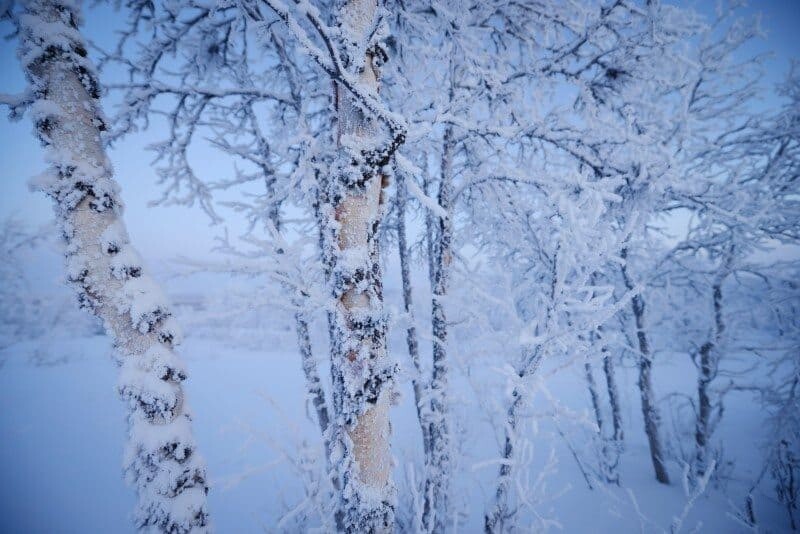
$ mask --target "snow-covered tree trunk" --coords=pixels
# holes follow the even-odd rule
[[[391,532],[394,527],[395,489],[392,479],[389,412],[396,366],[387,353],[381,265],[378,250],[378,230],[384,210],[382,189],[386,186],[385,168],[393,151],[380,130],[380,123],[340,81],[334,82],[337,116],[337,152],[320,208],[324,231],[324,253],[332,295],[332,367],[335,426],[331,458],[341,483],[341,510],[344,529],[349,532]],[[382,9],[375,0],[349,0],[342,5],[337,17],[337,24],[347,51],[348,71],[357,73],[359,87],[377,97],[381,62],[385,53],[375,41],[385,30]]]
[[[598,433],[602,440],[603,434],[603,417],[600,405],[599,395],[591,364],[587,357],[584,365],[584,370],[591,401],[596,423],[598,428]]]
[[[624,438],[621,416],[620,398],[616,381],[614,365],[613,361],[607,347],[603,347],[603,367],[612,415],[612,419],[614,438],[615,442],[622,442]]]
[[[426,529],[435,532],[443,532],[445,528],[451,464],[447,399],[448,375],[447,346],[448,328],[445,309],[445,301],[448,290],[452,256],[452,196],[453,192],[452,175],[452,128],[448,126],[444,133],[441,163],[441,179],[438,196],[438,203],[445,212],[445,216],[439,217],[438,236],[438,245],[436,249],[432,305],[433,367],[429,391],[431,413],[429,423],[430,455],[428,459],[425,494],[427,507],[423,516],[423,524]]]
[[[434,291],[436,272],[436,264],[435,260],[437,256],[438,237],[437,230],[435,223],[436,215],[430,210],[425,210],[425,240],[428,263],[428,275],[431,291]],[[432,196],[432,180],[428,177],[424,178],[423,188],[424,194],[429,197]]]
[[[631,305],[635,321],[639,352],[638,357],[639,374],[638,385],[640,391],[643,419],[656,479],[663,484],[669,484],[669,478],[666,468],[662,442],[660,438],[659,429],[660,418],[655,401],[651,377],[652,361],[649,343],[645,327],[645,305],[644,300],[640,294],[636,294],[631,300]],[[622,273],[625,285],[629,291],[633,291],[634,287],[627,270],[627,265],[622,265]],[[627,249],[623,249],[621,256],[627,260]]]
[[[144,270],[141,259],[131,245],[122,218],[122,207],[117,186],[100,136],[106,125],[100,108],[98,80],[78,28],[80,16],[75,2],[63,0],[26,0],[19,18],[20,59],[30,86],[32,116],[51,168],[37,180],[38,187],[53,198],[56,216],[66,244],[67,275],[77,290],[80,303],[101,319],[114,344],[121,368],[118,388],[129,409],[129,439],[125,454],[125,472],[139,492],[135,523],[141,528],[173,533],[202,532],[208,530],[206,471],[192,436],[190,414],[181,384],[187,375],[173,348],[180,336],[161,291]]]
[[[709,462],[709,443],[713,430],[711,421],[714,404],[710,390],[711,383],[717,374],[719,360],[716,354],[725,329],[725,323],[723,315],[722,287],[733,253],[729,253],[722,271],[715,277],[712,286],[712,294],[714,319],[710,339],[699,348],[699,372],[697,385],[698,397],[698,405],[695,435],[696,449],[696,462],[695,471],[697,476],[702,477],[708,468]]]
[[[590,360],[587,358],[584,364],[584,370],[597,428],[599,470],[606,482],[618,484],[619,480],[618,474],[615,473],[615,469],[618,462],[618,452],[616,436],[607,437],[605,429],[606,425],[601,404],[600,395]]]
[[[515,387],[512,393],[512,402],[507,410],[504,428],[504,439],[502,455],[493,507],[484,517],[484,529],[487,534],[493,534],[503,531],[505,522],[513,514],[510,510],[509,501],[511,487],[517,427],[517,413],[523,403],[522,393]]]
[[[311,401],[317,416],[317,420],[324,442],[326,455],[330,453],[330,441],[327,436],[327,432],[330,420],[324,389],[321,382],[317,368],[317,363],[314,357],[309,331],[308,320],[304,312],[306,296],[299,289],[291,287],[289,283],[284,283],[284,289],[291,297],[292,306],[299,310],[294,314],[295,330],[301,361],[301,366],[305,377],[307,398]],[[274,170],[268,163],[271,151],[269,145],[258,124],[252,104],[248,108],[253,129],[257,136],[258,151],[263,158],[260,169],[264,177],[264,184],[267,197],[269,199],[266,216],[277,234],[283,226],[281,216],[281,203],[276,194],[276,179]],[[275,254],[280,256],[286,253],[282,246],[278,244],[275,248]],[[299,97],[294,96],[295,108],[300,109]]]
[[[408,324],[406,338],[410,358],[414,367],[415,376],[412,382],[417,415],[420,425],[425,457],[429,456],[430,446],[427,403],[425,392],[425,383],[423,379],[419,353],[419,344],[413,314],[413,306],[412,285],[410,275],[410,264],[405,217],[407,202],[407,189],[404,176],[400,174],[397,178],[397,190],[396,201],[398,212],[398,245],[400,261],[404,310],[407,315]]]
[[[331,451],[327,433],[330,422],[330,418],[324,392],[317,368],[317,364],[312,351],[308,323],[301,311],[295,314],[295,326],[302,367],[306,383],[306,392],[315,410],[319,427],[325,443],[326,455]]]

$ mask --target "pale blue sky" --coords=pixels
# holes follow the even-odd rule
[[[212,237],[217,231],[209,227],[207,218],[199,210],[180,207],[166,208],[148,207],[148,201],[157,197],[156,174],[150,165],[152,154],[145,149],[147,143],[162,137],[163,132],[156,128],[130,136],[112,150],[110,155],[123,189],[127,223],[134,242],[150,265],[156,267],[162,262],[178,256],[204,256],[212,245]],[[0,220],[14,214],[35,227],[52,219],[50,201],[41,194],[28,191],[27,179],[43,170],[40,150],[27,117],[18,122],[10,122],[4,115],[0,120],[0,161],[5,162],[0,171]],[[791,58],[800,57],[800,0],[762,0],[751,4],[746,10],[750,13],[762,12],[764,29],[769,33],[766,38],[750,46],[747,53],[756,53],[771,50],[775,54],[767,61],[763,82],[768,88],[783,78]],[[119,26],[122,17],[106,6],[87,11],[84,35],[105,48],[114,42],[114,29]],[[23,89],[24,83],[16,59],[16,42],[4,40],[0,44],[0,93],[14,93]],[[202,165],[208,172],[229,173],[231,163],[212,151]],[[686,3],[706,13],[712,13],[714,1],[697,0]],[[775,105],[775,97],[771,90],[764,90],[762,104],[766,109]]]

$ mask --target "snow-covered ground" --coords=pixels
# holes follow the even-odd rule
[[[123,484],[120,466],[126,425],[115,388],[116,372],[106,337],[72,332],[68,326],[35,340],[10,344],[0,354],[0,532],[30,532],[131,533],[134,492]],[[234,330],[219,326],[214,329],[195,327],[179,350],[191,371],[187,387],[195,413],[196,439],[208,463],[212,484],[210,507],[217,532],[276,531],[279,519],[303,499],[302,478],[291,462],[304,454],[319,458],[322,445],[302,400],[303,378],[290,331]],[[653,478],[639,412],[635,369],[620,369],[619,378],[624,397],[625,447],[621,462],[622,488],[589,490],[570,448],[576,451],[581,462],[595,462],[587,437],[592,433],[568,420],[562,438],[545,416],[532,440],[529,473],[534,480],[553,449],[558,460],[556,472],[548,473],[536,512],[566,532],[666,532],[686,504],[679,465],[671,464],[672,486],[659,485]],[[746,487],[759,471],[760,407],[746,394],[731,394],[718,436],[726,443],[724,458],[732,463],[725,481],[711,485],[690,510],[682,529],[690,532],[700,524],[707,533],[745,531],[732,517]],[[473,389],[463,375],[453,384],[452,403],[460,422],[458,445],[462,451],[453,495],[463,516],[462,532],[481,531],[483,510],[492,493],[498,447],[491,428],[480,414],[481,391]],[[422,455],[409,382],[402,383],[402,398],[392,414],[397,483],[401,502],[408,501],[407,484]],[[572,366],[551,375],[545,367],[549,392],[578,418],[588,413],[589,401],[581,366]],[[695,372],[687,357],[662,357],[654,372],[657,391],[671,391],[679,384],[693,384],[686,376]],[[756,505],[761,525],[779,533],[786,523],[782,510],[759,492]],[[395,329],[392,349],[402,359],[405,355],[401,331]],[[191,308],[183,308],[181,320],[192,325]],[[671,425],[664,405],[665,429]]]

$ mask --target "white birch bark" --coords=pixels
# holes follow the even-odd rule
[[[101,319],[112,338],[121,368],[118,388],[128,407],[129,435],[124,464],[127,477],[139,491],[135,521],[139,528],[173,533],[206,532],[209,526],[206,505],[207,483],[204,463],[197,452],[191,429],[191,419],[181,382],[187,377],[183,365],[172,349],[180,337],[164,298],[154,281],[145,273],[142,263],[129,241],[123,220],[117,185],[100,136],[106,125],[98,101],[98,81],[78,28],[79,13],[75,3],[67,0],[26,0],[19,18],[20,59],[32,93],[31,114],[51,168],[37,180],[38,187],[53,198],[56,216],[65,241],[68,276],[78,292],[80,303]]]
[[[389,406],[396,365],[388,356],[377,232],[383,213],[382,189],[387,183],[382,169],[389,161],[381,161],[380,154],[389,150],[380,145],[383,137],[379,122],[369,115],[346,88],[336,81],[337,131],[337,152],[321,206],[324,229],[324,255],[334,300],[332,315],[332,366],[334,413],[332,464],[336,467],[341,485],[341,507],[342,527],[349,532],[391,532],[394,528],[395,490],[391,475]],[[337,22],[347,54],[347,69],[357,74],[361,89],[378,95],[380,53],[373,41],[382,29],[380,8],[376,0],[351,0],[344,3],[338,13]]]

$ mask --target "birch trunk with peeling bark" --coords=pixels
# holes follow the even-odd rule
[[[78,29],[79,14],[75,3],[56,0],[27,0],[19,17],[20,59],[32,92],[31,114],[51,168],[35,184],[53,199],[56,217],[65,241],[68,277],[78,292],[80,303],[100,318],[112,339],[121,368],[118,388],[128,407],[129,437],[124,460],[126,475],[139,491],[135,519],[138,528],[171,533],[207,532],[209,526],[206,499],[208,488],[204,462],[196,451],[189,410],[181,384],[187,374],[173,349],[180,335],[158,286],[146,273],[125,229],[118,188],[100,136],[106,125],[98,100],[99,88],[94,68],[88,58],[86,46]]]
[[[387,183],[382,169],[389,161],[377,161],[369,157],[383,148],[374,146],[382,137],[379,122],[368,114],[351,93],[338,80],[334,83],[337,118],[337,152],[320,206],[324,233],[323,247],[334,302],[332,306],[332,363],[334,422],[331,459],[341,482],[341,508],[342,526],[346,532],[390,532],[394,530],[395,490],[392,477],[389,411],[396,366],[387,353],[382,281],[377,233],[383,214],[383,189]],[[358,75],[360,87],[376,96],[379,90],[381,51],[371,41],[382,23],[382,14],[376,0],[349,0],[343,4],[337,18],[337,23],[348,51],[348,69]]]

